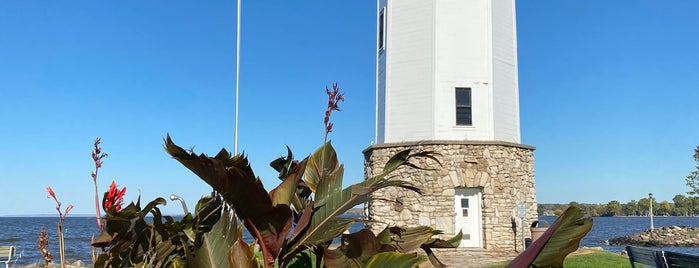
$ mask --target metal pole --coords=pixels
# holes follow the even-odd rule
[[[236,68],[235,91],[235,115],[234,138],[234,154],[238,155],[238,135],[239,101],[239,84],[240,62],[240,42],[241,20],[241,0],[237,0],[237,20],[236,43]]]
[[[653,201],[653,197],[652,193],[649,193],[649,203],[650,203],[649,207],[650,225],[650,229],[654,229],[653,216],[653,206],[652,208]]]
[[[526,244],[525,233],[525,219],[523,216],[521,219],[522,223],[521,221],[522,232],[521,230],[522,243],[523,247],[522,248],[523,252],[526,248]]]
[[[175,194],[171,194],[170,198],[172,201],[177,200],[179,200],[180,201],[184,211],[185,215],[189,213],[185,202],[183,198]]]

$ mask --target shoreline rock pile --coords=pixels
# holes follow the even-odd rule
[[[618,246],[627,245],[651,247],[692,247],[699,246],[699,227],[670,226],[672,227],[665,227],[650,229],[640,233],[616,238],[609,240],[608,244]]]

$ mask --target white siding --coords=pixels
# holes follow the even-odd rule
[[[467,1],[453,0],[438,0],[437,5],[436,34],[436,88],[435,140],[492,140],[491,133],[492,126],[490,100],[490,90],[488,85],[490,64],[489,49],[489,11],[488,0],[471,0]],[[473,126],[456,126],[454,92],[456,87],[466,87],[472,89]]]
[[[381,143],[385,142],[386,108],[386,51],[383,49],[379,50],[378,46],[379,42],[378,38],[383,38],[385,37],[378,36],[379,31],[378,27],[380,24],[378,21],[381,18],[379,14],[383,11],[385,12],[384,17],[385,22],[388,15],[386,7],[387,5],[387,0],[379,0],[377,6],[377,77],[376,109],[376,133],[375,142]],[[386,38],[383,40],[386,41]],[[385,28],[384,33],[385,35]]]
[[[385,53],[377,53],[377,143],[430,140],[474,140],[491,141],[495,140],[519,143],[519,112],[517,78],[516,39],[514,20],[514,0],[378,0],[377,18],[382,6],[386,7],[387,33]],[[455,126],[455,100],[454,91],[456,87],[472,88],[472,126]]]
[[[433,21],[434,17],[433,5],[432,1],[418,0],[388,1],[386,63],[388,67],[386,71],[386,95],[385,142],[395,142],[431,139],[433,125],[432,118],[433,109],[431,101],[433,97],[434,27]]]
[[[517,64],[514,4],[514,0],[494,0],[492,9],[493,25],[492,29],[493,49],[493,85],[494,135],[494,139],[499,140],[520,143],[518,87],[517,70]]]

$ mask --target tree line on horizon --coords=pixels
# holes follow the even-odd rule
[[[606,204],[583,204],[573,201],[567,204],[538,204],[538,215],[556,216],[561,215],[566,208],[572,206],[577,206],[583,208],[587,214],[594,217],[599,216],[649,216],[651,207],[650,198],[643,198],[639,200],[631,200],[625,203],[615,200],[610,201]],[[664,201],[658,202],[653,198],[652,202],[653,215],[664,216],[694,216],[699,215],[699,145],[694,150],[695,169],[688,174],[685,179],[685,183],[691,190],[687,192],[689,196],[678,194],[671,200],[674,202]]]
[[[580,203],[573,201],[567,204],[538,204],[538,215],[559,216],[568,206],[576,206],[580,207],[589,215],[595,217],[632,216],[648,216],[650,208],[650,198],[642,198],[638,200],[633,200],[623,203],[617,200],[613,200],[605,204],[590,204]],[[672,202],[664,200],[659,202],[653,198],[653,215],[658,216],[692,216],[699,215],[699,196],[686,196],[678,193],[672,200]]]

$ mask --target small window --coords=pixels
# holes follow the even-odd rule
[[[469,199],[467,198],[462,198],[461,201],[461,207],[464,208],[469,208]]]
[[[456,88],[455,91],[456,113],[456,125],[461,126],[472,126],[472,105],[471,88]]]
[[[379,14],[378,25],[378,46],[379,50],[381,50],[385,49],[385,8],[386,7],[382,8]]]

